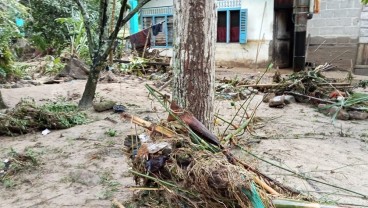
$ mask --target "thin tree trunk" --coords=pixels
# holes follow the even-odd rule
[[[179,105],[193,113],[195,117],[211,130],[213,126],[214,81],[215,79],[215,49],[217,16],[215,0],[174,0],[175,13],[174,18],[174,26],[175,34],[173,63],[174,75],[174,86],[173,97]]]
[[[2,97],[1,90],[0,93],[0,109],[6,109],[7,107],[4,102]]]
[[[81,99],[79,103],[79,107],[82,108],[88,108],[92,106],[93,100],[94,99],[98,81],[100,69],[98,67],[92,66],[91,70],[90,70],[87,82]]]

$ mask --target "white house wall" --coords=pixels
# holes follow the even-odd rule
[[[248,20],[247,35],[248,43],[244,44],[236,43],[216,43],[216,61],[217,65],[230,66],[249,66],[255,63],[257,55],[257,49],[259,45],[258,62],[262,64],[259,66],[265,66],[271,60],[270,53],[271,47],[270,47],[273,37],[274,2],[273,0],[243,0],[241,6],[242,9],[248,9]],[[153,0],[143,8],[166,6],[173,6],[172,0]],[[172,48],[167,49],[163,49],[161,55],[172,57]],[[265,15],[262,23],[262,16],[265,5],[266,2],[266,6]],[[261,24],[263,29],[261,31]]]

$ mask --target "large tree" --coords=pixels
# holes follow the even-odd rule
[[[87,35],[89,50],[91,56],[92,64],[90,68],[90,71],[83,95],[79,103],[79,107],[83,108],[90,107],[94,98],[96,90],[99,75],[101,70],[105,69],[105,63],[108,56],[112,48],[117,37],[118,33],[125,24],[137,13],[140,8],[151,0],[141,0],[137,6],[137,7],[130,11],[126,16],[124,15],[127,7],[127,0],[122,0],[119,14],[113,30],[110,34],[109,29],[109,17],[108,12],[110,1],[108,0],[100,0],[98,29],[96,39],[91,28],[90,18],[85,5],[81,0],[73,0],[77,5],[83,16],[84,23]]]
[[[213,113],[215,70],[215,56],[216,30],[217,16],[215,0],[174,0],[174,7],[175,11],[174,20],[174,57],[173,55],[174,85],[173,98],[179,105],[193,113],[208,129],[212,129]]]

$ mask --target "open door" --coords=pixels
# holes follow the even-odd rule
[[[273,41],[274,39],[273,50],[273,60],[276,66],[280,68],[287,68],[292,66],[293,54],[293,45],[294,25],[292,21],[292,16],[293,12],[292,8],[293,4],[293,1],[287,1],[275,0],[274,32],[274,36]]]

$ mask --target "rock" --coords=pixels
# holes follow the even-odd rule
[[[113,106],[117,103],[114,101],[110,100],[106,100],[98,103],[93,103],[93,107],[97,112],[101,112],[113,109]]]
[[[33,85],[38,86],[42,85],[43,84],[39,82],[34,80],[32,80],[28,82]]]
[[[248,87],[248,90],[252,92],[254,89],[253,87]]]
[[[329,111],[330,107],[326,107],[328,106],[325,104],[319,104],[318,107],[318,111],[326,115],[330,112]]]
[[[24,87],[23,84],[19,83],[15,83],[17,84],[14,84],[10,87],[13,88],[20,88]]]
[[[285,95],[284,98],[284,103],[287,104],[296,103],[296,101],[294,97],[295,96],[289,95]]]
[[[250,90],[246,89],[241,92],[244,93],[246,95],[251,95],[252,93]]]
[[[352,120],[364,120],[368,118],[368,114],[367,112],[359,111],[350,111],[349,114],[349,118]]]
[[[256,94],[259,92],[257,89],[254,89],[252,92]]]
[[[267,103],[273,98],[276,96],[275,93],[268,93],[263,96],[263,100],[262,101],[266,103]]]
[[[229,95],[230,99],[237,99],[238,97],[238,93],[226,93]]]
[[[340,120],[349,120],[349,113],[347,111],[336,106],[332,106],[329,110],[329,111],[328,115],[330,116],[334,116],[337,112],[336,118]]]
[[[285,105],[284,100],[284,96],[277,96],[269,100],[269,107],[274,107],[283,108]]]
[[[233,92],[233,89],[232,89],[229,87],[224,89],[223,88],[222,93],[229,93],[229,94]]]
[[[32,80],[32,77],[30,76],[25,76],[24,75],[23,80]]]
[[[247,95],[241,92],[239,92],[238,95],[239,99],[242,100],[246,100],[247,99]]]

